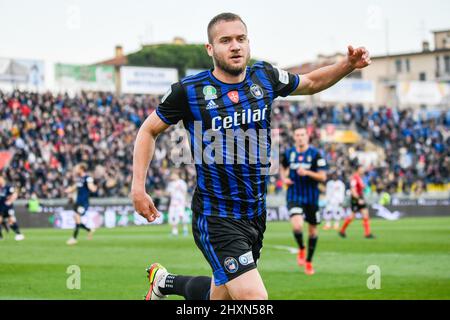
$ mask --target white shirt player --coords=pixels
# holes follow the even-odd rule
[[[337,231],[339,224],[339,220],[345,216],[345,212],[342,206],[345,200],[345,195],[346,189],[345,184],[341,181],[336,179],[328,181],[326,185],[326,207],[323,212],[323,216],[326,223],[324,229],[327,229],[331,228],[331,220],[335,221],[334,227]]]
[[[186,204],[187,186],[186,182],[181,179],[176,179],[178,180],[170,181],[167,187],[167,192],[169,193],[170,197],[170,207],[182,207],[184,208]]]
[[[326,199],[327,205],[336,206],[341,206],[343,203],[345,199],[345,185],[342,181],[338,180],[331,180],[327,182],[326,187]]]
[[[188,231],[186,226],[188,219],[185,208],[186,204],[187,188],[186,182],[181,179],[177,179],[170,182],[169,183],[166,190],[170,197],[170,202],[168,212],[168,218],[169,222],[172,226],[172,234],[178,234],[178,229],[177,225],[181,222],[185,225],[185,233]]]

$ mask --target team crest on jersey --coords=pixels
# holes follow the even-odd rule
[[[312,160],[311,156],[308,156],[307,158],[307,162],[311,162]]]
[[[217,92],[216,88],[210,85],[208,85],[203,88],[203,93],[205,97],[205,100],[210,100],[217,99]]]
[[[234,273],[237,272],[238,268],[239,268],[238,263],[236,259],[232,257],[229,257],[225,259],[224,264],[225,269],[230,273]]]
[[[228,98],[234,103],[235,103],[235,104],[239,102],[239,96],[238,92],[234,90],[235,91],[231,91],[227,93]]]
[[[295,152],[291,152],[290,157],[290,162],[294,162],[295,161],[295,157],[296,153]]]
[[[256,84],[254,84],[250,87],[250,91],[253,96],[257,99],[259,99],[263,98],[264,94],[263,89],[262,91],[261,87]]]

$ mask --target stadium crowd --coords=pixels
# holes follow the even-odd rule
[[[288,134],[295,125],[303,125],[307,126],[314,145],[319,146],[324,150],[327,161],[338,173],[342,180],[346,181],[352,171],[357,160],[357,152],[367,150],[367,142],[371,142],[383,150],[382,160],[375,165],[368,166],[365,179],[369,192],[387,191],[391,193],[419,194],[423,192],[429,184],[443,185],[449,182],[450,160],[450,137],[445,138],[443,132],[448,133],[450,125],[450,114],[443,111],[439,113],[415,112],[411,109],[397,110],[393,108],[381,107],[375,110],[371,109],[366,109],[361,105],[347,105],[340,108],[332,106],[305,107],[291,102],[281,102],[274,107],[274,127],[283,129],[282,150],[286,148],[288,143],[293,143]],[[359,142],[351,145],[332,143],[322,143],[320,137],[321,129],[330,124],[350,128],[359,133],[364,138]]]
[[[36,93],[15,91],[8,93],[0,92],[0,151],[12,151],[13,158],[2,171],[7,180],[19,188],[22,198],[30,197],[34,192],[40,199],[66,197],[63,189],[74,182],[71,168],[79,162],[86,162],[99,188],[95,196],[101,197],[116,196],[127,196],[131,185],[133,144],[138,129],[143,121],[158,105],[159,97],[128,95],[118,97],[109,93],[82,92],[72,97],[66,94]],[[357,151],[365,150],[367,140],[351,145],[339,143],[326,144],[320,143],[320,128],[328,124],[353,128],[364,137],[385,150],[384,161],[369,167],[365,178],[370,191],[388,190],[392,192],[418,193],[424,190],[429,183],[440,184],[449,183],[450,158],[449,153],[450,139],[444,137],[443,133],[448,131],[450,124],[444,111],[429,119],[422,118],[411,110],[398,111],[392,108],[382,108],[375,110],[368,110],[359,105],[306,107],[296,102],[281,101],[274,104],[272,114],[272,128],[280,128],[280,150],[284,150],[292,141],[290,136],[292,127],[299,124],[306,125],[312,137],[312,143],[322,148],[331,168],[338,168],[338,173],[343,177],[348,177],[352,171]],[[174,151],[173,133],[176,127],[158,137],[154,159],[150,166],[147,183],[150,191],[164,190],[173,165],[170,153]],[[189,191],[192,192],[195,184],[195,170],[193,165],[181,165],[178,169],[182,179],[188,182]],[[278,176],[271,176],[271,190],[278,192],[283,188]]]

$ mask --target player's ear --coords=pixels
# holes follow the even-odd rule
[[[207,53],[211,58],[213,55],[213,49],[212,44],[208,43],[204,45],[206,46],[205,47],[207,51]]]

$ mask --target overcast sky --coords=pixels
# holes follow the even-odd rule
[[[204,43],[206,39],[206,27],[210,19],[220,12],[229,11],[240,14],[248,26],[253,57],[270,61],[285,67],[301,63],[313,59],[320,53],[327,54],[345,50],[347,44],[366,46],[372,54],[385,54],[388,45],[391,53],[420,50],[422,39],[432,40],[431,30],[450,29],[450,1],[446,0],[316,0],[310,1],[296,0],[262,0],[221,1],[209,0],[172,1],[132,0],[123,1],[109,0],[42,0],[38,1],[10,0],[0,0],[0,57],[8,57],[42,59],[52,62],[79,63],[93,63],[113,56],[114,46],[121,43],[126,53],[137,51],[142,43],[168,42],[178,35],[193,43]],[[386,39],[386,26],[388,26],[388,43]]]

